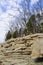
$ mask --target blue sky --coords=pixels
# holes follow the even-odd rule
[[[9,15],[10,12],[12,15],[19,16],[20,13],[18,11],[14,11],[17,9],[15,8],[21,8],[20,4],[24,1],[22,0],[0,0],[0,42],[3,42],[4,41],[6,32],[9,28],[8,29],[9,23],[12,19],[12,16]],[[31,0],[30,3],[30,5],[31,7],[39,1],[40,0]],[[43,0],[42,1],[43,3]],[[16,3],[15,4],[15,2],[16,2]],[[14,20],[15,20],[15,19],[14,18]]]

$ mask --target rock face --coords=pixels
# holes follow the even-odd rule
[[[34,59],[39,57],[43,57],[43,34],[32,34],[34,35],[29,35],[24,37],[13,39],[11,39],[9,40],[4,43],[0,44],[0,65],[28,65],[32,65],[28,63],[30,62],[31,64],[30,59]],[[34,63],[33,65],[35,65]]]

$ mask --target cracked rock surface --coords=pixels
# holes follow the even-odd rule
[[[43,56],[43,34],[41,34],[37,33],[39,34],[34,34],[23,37],[14,39],[11,39],[5,42],[6,43],[1,43],[0,46],[0,65],[43,65],[42,61],[40,64],[40,62],[38,63],[34,62],[34,59],[38,58],[42,58]]]

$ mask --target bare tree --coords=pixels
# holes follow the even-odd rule
[[[15,11],[17,11],[21,14],[18,16],[12,15],[13,14],[9,13],[10,16],[12,16],[12,18],[17,18],[15,19],[19,22],[15,24],[17,25],[17,28],[19,28],[19,25],[21,26],[20,31],[22,35],[23,33],[23,29],[22,31],[23,27],[24,24],[25,29],[27,29],[26,24],[28,20],[31,15],[30,8],[29,10],[30,4],[30,0],[23,0],[23,4],[19,6],[22,8],[15,7]],[[14,21],[11,21],[10,24],[10,29],[12,32],[13,34],[13,30],[15,25]],[[20,16],[20,18],[18,17]],[[18,23],[19,23],[19,24],[18,24]]]
[[[22,30],[23,28],[23,24],[24,26],[27,30],[26,24],[31,15],[31,12],[29,8],[30,8],[30,0],[23,0],[22,6],[21,4],[19,9],[19,7],[15,7],[14,11],[18,11],[20,13],[19,16],[13,15],[10,13],[9,12],[10,17],[11,15],[13,19],[15,18],[17,22],[16,23],[17,28],[15,28],[15,25],[14,20],[12,21],[10,21],[10,27],[9,27],[13,34],[14,29],[17,29],[18,30],[20,24]],[[32,10],[32,11],[34,14],[39,11],[39,8],[42,12],[41,2],[37,2],[38,7],[34,6]],[[35,20],[35,24],[36,26],[36,22]],[[41,1],[42,0],[40,0],[40,1]],[[15,1],[15,3],[16,3],[16,2]],[[21,32],[22,32],[22,31],[21,30]]]

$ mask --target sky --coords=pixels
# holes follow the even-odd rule
[[[15,16],[19,16],[21,14],[15,9],[17,8],[21,8],[20,5],[23,1],[24,0],[0,0],[0,43],[4,41],[6,32],[10,29],[8,27],[11,20],[12,20],[12,16],[10,14],[14,15]],[[39,1],[40,0],[31,0],[30,3],[30,5],[31,7]],[[14,20],[15,20],[15,19],[14,18]],[[16,23],[16,22],[15,21],[15,23]],[[42,1],[43,1],[43,0],[42,0]]]

